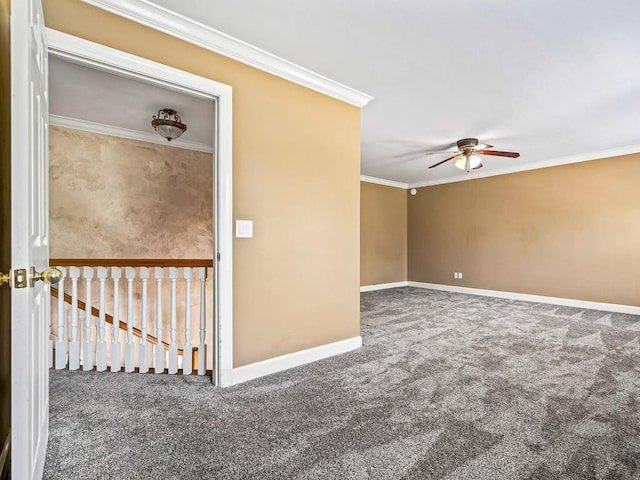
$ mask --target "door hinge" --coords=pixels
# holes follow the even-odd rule
[[[218,252],[216,256],[217,257],[217,261],[220,261],[221,257],[220,253]]]

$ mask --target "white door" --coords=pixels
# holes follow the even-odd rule
[[[43,14],[40,0],[11,0],[11,131],[12,151],[11,174],[12,237],[11,254],[14,277],[11,300],[12,318],[11,464],[12,479],[38,479],[42,477],[48,436],[48,359],[47,348],[49,336],[48,323],[50,312],[49,288],[41,280],[31,286],[28,277],[31,266],[41,273],[48,265],[48,100],[47,53]],[[25,270],[22,277],[27,280],[25,288],[18,288],[16,274],[21,269]]]

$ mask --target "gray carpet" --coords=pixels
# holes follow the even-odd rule
[[[52,371],[50,430],[45,479],[549,479],[640,479],[640,317],[629,315],[408,288],[361,294],[363,349],[227,389],[216,389],[201,377]]]

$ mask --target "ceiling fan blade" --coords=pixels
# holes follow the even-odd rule
[[[456,154],[460,153],[459,150],[445,150],[441,151],[436,151],[424,152],[425,155],[441,154],[445,154],[447,153],[451,154],[456,153]]]
[[[458,156],[459,154],[460,153],[456,153],[456,154],[450,157],[435,164],[429,167],[429,168],[433,168],[442,164]]]
[[[518,158],[520,155],[519,153],[515,152],[493,151],[495,150],[477,150],[477,153],[484,155],[499,156],[514,158]]]

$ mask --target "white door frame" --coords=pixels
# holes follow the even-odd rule
[[[214,150],[214,258],[218,256],[218,262],[214,261],[215,291],[215,310],[213,331],[213,342],[214,357],[213,380],[215,385],[224,387],[232,385],[233,355],[233,249],[232,176],[232,87],[221,83],[76,37],[47,28],[49,54],[76,63],[87,65],[100,70],[137,79],[152,84],[215,101]]]

